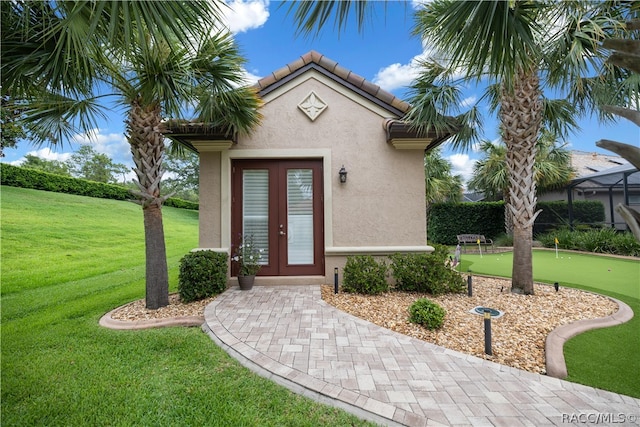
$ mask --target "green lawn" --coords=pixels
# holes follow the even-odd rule
[[[633,260],[579,253],[559,251],[557,259],[555,251],[535,250],[533,259],[534,281],[546,283],[558,282],[562,286],[578,288],[611,296],[628,304],[634,312],[634,317],[628,322],[618,326],[591,331],[578,335],[567,342],[564,347],[565,358],[569,375],[568,380],[640,398],[640,382],[634,373],[640,372],[640,260]],[[513,256],[511,252],[501,254],[483,253],[482,257],[478,254],[462,254],[459,271],[465,272],[470,269],[474,273],[510,277],[511,273]]]
[[[570,252],[558,251],[558,258],[553,250],[534,250],[533,273],[535,281],[550,283],[558,282],[562,286],[577,287],[594,291],[620,294],[636,299],[640,299],[640,259],[634,260]],[[478,254],[462,254],[460,271],[465,272],[469,269],[480,274],[488,274],[505,277],[510,277],[512,272],[513,252],[505,253],[483,253],[482,257]]]
[[[198,328],[168,328],[138,331],[114,331],[98,327],[98,320],[106,312],[124,303],[144,297],[144,242],[142,213],[139,206],[131,203],[82,197],[2,186],[1,191],[2,296],[1,325],[2,338],[1,355],[1,413],[3,426],[38,426],[133,425],[174,426],[178,425],[263,426],[369,425],[345,412],[306,399],[252,373],[229,356]],[[177,288],[177,271],[180,258],[197,245],[197,212],[164,207],[163,211],[172,291]]]

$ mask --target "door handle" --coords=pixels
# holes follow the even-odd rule
[[[284,231],[280,230],[279,233],[280,237],[281,236],[287,235],[286,234]]]

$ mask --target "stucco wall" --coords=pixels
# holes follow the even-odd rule
[[[200,248],[219,248],[223,247],[221,236],[221,171],[220,164],[221,152],[200,152],[199,195],[199,244]]]
[[[228,150],[220,152],[200,152],[200,247],[205,248],[228,248],[230,235],[230,167],[234,158],[320,158],[324,159],[325,276],[315,279],[322,283],[333,283],[333,267],[342,268],[348,254],[371,253],[378,255],[400,251],[424,251],[426,246],[423,150],[399,150],[387,143],[383,123],[384,118],[394,117],[392,113],[348,90],[315,71],[310,71],[264,96],[263,119],[260,127],[251,136],[240,136],[237,143]],[[297,106],[312,90],[328,107],[313,122]],[[348,181],[344,184],[340,184],[338,172],[342,165],[348,170]],[[257,284],[272,283],[268,277],[258,277]]]
[[[328,87],[322,76],[315,75],[301,84],[285,88],[272,99],[268,98],[263,110],[264,119],[261,127],[250,137],[241,139],[232,150],[253,149],[277,149],[330,148],[332,170],[323,172],[330,174],[331,182],[333,242],[325,242],[327,246],[371,246],[426,245],[424,198],[424,169],[422,152],[418,150],[397,150],[387,143],[382,121],[391,114],[364,100],[360,100],[365,106],[339,92],[337,87]],[[312,122],[297,106],[313,90],[327,105],[327,109]],[[343,164],[348,172],[347,184],[339,184],[338,171]]]

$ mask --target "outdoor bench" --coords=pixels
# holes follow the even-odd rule
[[[457,236],[458,244],[462,244],[466,253],[466,245],[469,244],[473,246],[478,245],[478,241],[482,245],[487,246],[491,246],[492,250],[494,249],[494,244],[492,239],[487,239],[484,235],[476,234],[462,234]]]

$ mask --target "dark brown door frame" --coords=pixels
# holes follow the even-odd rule
[[[231,181],[232,189],[232,217],[231,221],[232,243],[236,248],[239,243],[241,234],[243,205],[242,194],[242,171],[248,169],[269,170],[269,218],[268,222],[270,263],[262,267],[258,274],[266,276],[315,275],[324,275],[324,244],[323,165],[321,159],[282,159],[246,160],[233,160]],[[313,185],[313,207],[314,225],[313,229],[314,249],[314,264],[306,265],[287,265],[287,238],[288,234],[287,213],[287,197],[286,190],[288,169],[312,169]],[[232,275],[237,275],[237,266],[232,264]]]

